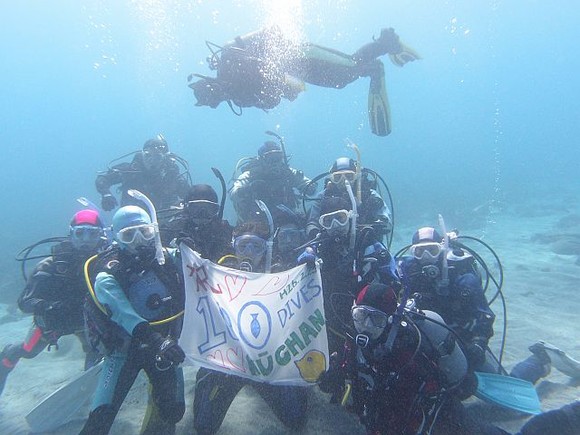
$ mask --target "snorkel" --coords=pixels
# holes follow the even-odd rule
[[[259,208],[263,211],[267,218],[269,227],[269,237],[266,243],[267,249],[265,263],[265,272],[270,274],[271,268],[272,259],[273,251],[274,227],[273,219],[271,214],[268,208],[264,202],[260,200],[256,199],[255,201]]]
[[[222,191],[222,195],[220,203],[220,207],[218,215],[220,222],[223,218],[225,204],[226,198],[226,184],[223,176],[220,171],[216,168],[213,167],[211,168],[214,174],[219,180],[221,184]]]
[[[357,155],[356,173],[357,177],[357,197],[358,203],[362,203],[362,174],[361,157],[361,153],[359,147],[353,142],[347,139],[347,147],[352,148]]]
[[[77,199],[77,203],[78,202],[86,208],[88,208],[98,212],[100,215],[103,211],[96,205],[88,199],[85,197],[80,197],[78,198]]]
[[[351,223],[350,234],[350,238],[349,247],[352,252],[355,248],[356,236],[356,229],[358,213],[357,210],[357,202],[354,196],[352,189],[348,180],[345,180],[344,183],[350,199],[352,207]]]
[[[276,133],[272,131],[269,130],[264,133],[277,138],[280,144],[281,149],[282,149],[284,161],[285,165],[288,166],[288,160],[287,155],[285,149],[285,143],[282,137]]]
[[[139,191],[135,189],[129,189],[127,192],[128,194],[136,199],[141,201],[147,206],[149,214],[150,215],[155,232],[155,248],[156,252],[155,256],[157,261],[159,265],[165,265],[165,260],[160,235],[156,211],[154,206],[150,199],[146,195]]]
[[[396,310],[392,317],[391,327],[384,345],[387,353],[390,353],[393,347],[394,342],[398,334],[398,330],[401,324],[403,318],[403,314],[409,300],[409,297],[411,293],[411,287],[409,284],[407,270],[407,265],[404,261],[401,265],[401,280],[403,291],[402,295]]]
[[[439,214],[438,219],[439,225],[443,234],[443,255],[442,262],[441,279],[438,285],[442,288],[449,286],[448,271],[448,267],[447,256],[449,245],[449,237],[446,228],[444,220],[441,214]]]

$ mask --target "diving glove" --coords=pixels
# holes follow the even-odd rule
[[[106,211],[110,211],[117,207],[118,203],[116,199],[113,195],[109,193],[102,196],[101,203],[102,208]]]
[[[151,347],[156,354],[156,359],[164,359],[176,364],[182,363],[185,359],[185,353],[178,344],[176,340],[169,336],[166,337],[155,331],[152,328],[148,323],[142,322],[135,327],[133,331],[133,336],[145,344]]]

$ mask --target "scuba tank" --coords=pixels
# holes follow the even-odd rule
[[[421,332],[427,339],[427,343],[432,346],[437,355],[437,359],[435,362],[441,374],[440,380],[443,387],[447,388],[451,388],[460,384],[466,375],[468,367],[466,358],[456,341],[453,333],[445,327],[445,323],[440,315],[432,311],[425,310],[421,311],[422,317],[413,319],[413,321]],[[413,311],[409,311],[410,316],[413,317]]]

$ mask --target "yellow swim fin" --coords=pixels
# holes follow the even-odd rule
[[[421,59],[420,55],[413,49],[407,46],[401,42],[400,44],[402,49],[399,53],[395,54],[389,54],[389,57],[392,63],[400,67],[404,66],[406,63],[417,60]]]
[[[373,134],[380,136],[387,136],[391,131],[390,109],[387,96],[384,70],[384,66],[381,61],[380,65],[379,74],[373,74],[371,77],[368,99],[368,109],[369,123]]]

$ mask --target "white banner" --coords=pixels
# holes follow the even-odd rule
[[[303,265],[281,273],[265,274],[245,272],[216,265],[182,244],[181,248],[186,294],[184,324],[179,343],[185,352],[189,362],[229,374],[278,385],[312,385],[328,366],[328,348],[324,314],[322,288],[319,266],[314,268]]]

